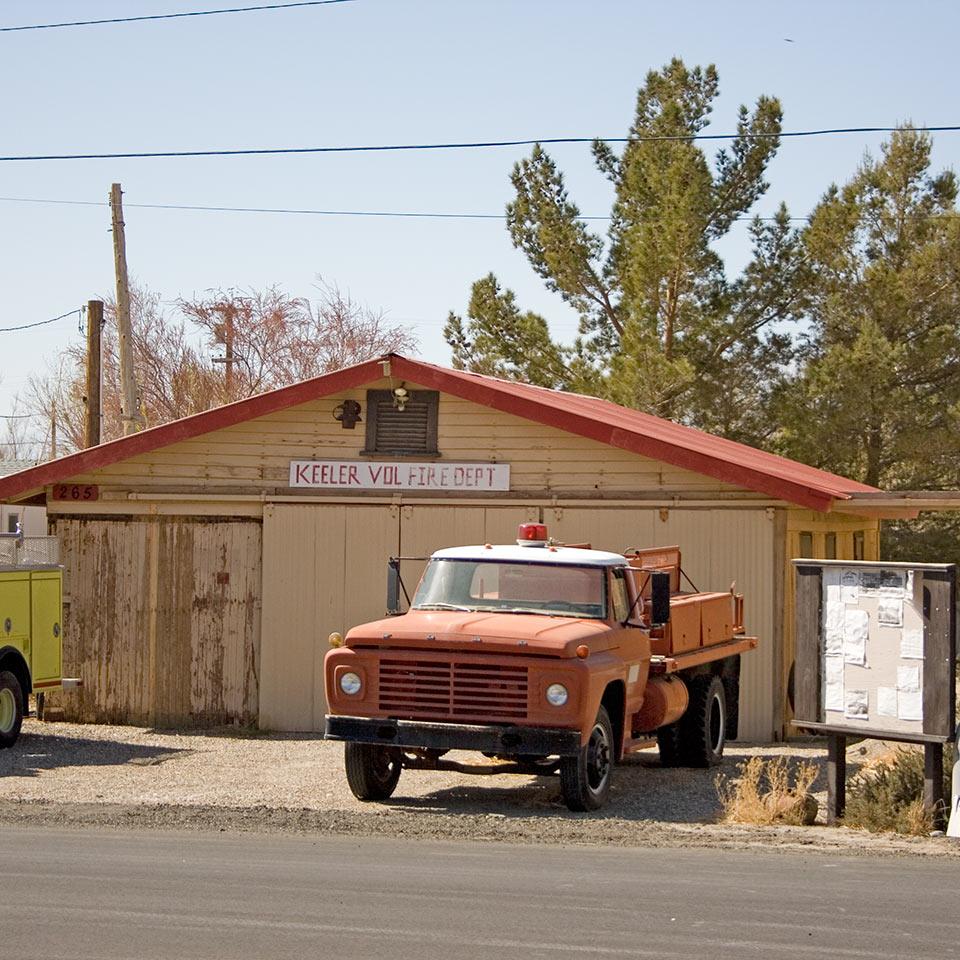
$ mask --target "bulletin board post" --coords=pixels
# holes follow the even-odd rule
[[[924,804],[933,816],[935,828],[943,828],[944,801],[943,786],[944,743],[952,743],[956,733],[956,567],[951,564],[918,564],[808,560],[794,560],[796,589],[796,651],[795,726],[827,736],[828,823],[843,819],[846,795],[846,747],[849,739],[870,738],[924,745]]]

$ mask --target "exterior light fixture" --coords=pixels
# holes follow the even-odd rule
[[[356,424],[362,421],[360,403],[354,400],[346,400],[335,407],[333,411],[333,418],[341,423],[342,429],[354,429]]]
[[[403,412],[410,399],[409,391],[402,384],[393,389],[393,405],[399,412]]]

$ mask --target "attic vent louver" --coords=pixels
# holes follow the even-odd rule
[[[402,410],[397,407],[393,392],[388,390],[368,390],[367,394],[366,443],[363,455],[388,454],[396,456],[438,456],[437,443],[437,428],[439,393],[435,391],[411,391],[405,401]]]

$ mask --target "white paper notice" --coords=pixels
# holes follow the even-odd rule
[[[846,604],[855,604],[859,602],[859,585],[860,579],[856,571],[845,570],[841,576],[841,599]]]
[[[900,720],[922,720],[922,695],[919,691],[901,691],[898,692],[898,715]]]
[[[841,587],[839,583],[834,584],[828,584],[826,587],[826,600],[828,607],[832,604],[842,603],[841,594]]]
[[[902,570],[881,569],[880,574],[880,593],[891,596],[902,597],[904,592],[904,575]]]
[[[857,609],[846,609],[844,617],[843,646],[844,658],[847,663],[862,665],[866,665],[866,647],[869,618],[867,612]]]
[[[904,629],[902,633],[900,648],[900,657],[904,659],[923,659],[923,631],[920,629]]]
[[[868,691],[864,690],[847,690],[845,696],[845,716],[851,719],[868,720]]]
[[[844,624],[844,606],[838,601],[832,602],[828,600],[826,606],[825,627],[824,631],[825,651],[827,656],[842,654],[842,647]]]
[[[898,714],[898,693],[897,688],[881,686],[877,688],[877,712],[879,716],[896,718]]]
[[[919,666],[900,666],[897,670],[897,689],[903,692],[916,692],[920,690],[920,671]]]
[[[902,626],[903,620],[903,600],[899,598],[880,596],[878,603],[878,622],[883,625],[892,626]]]
[[[827,656],[825,660],[825,681],[826,685],[824,707],[827,710],[840,711],[844,710],[843,681],[843,658],[838,656]]]

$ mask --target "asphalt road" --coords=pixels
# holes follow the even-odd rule
[[[223,834],[36,829],[0,828],[0,957],[61,958],[65,960],[184,960],[407,958],[454,960],[497,957],[792,958],[944,958],[960,956],[960,923],[955,919],[959,881],[956,861],[696,850],[612,849]]]

